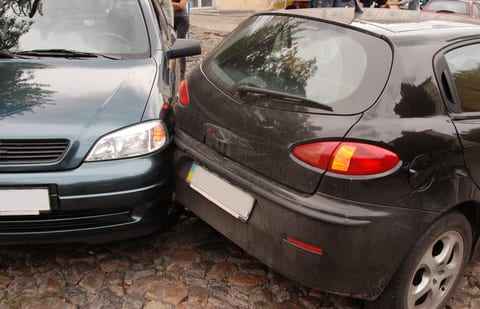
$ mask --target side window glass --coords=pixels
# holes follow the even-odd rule
[[[171,35],[170,28],[166,20],[164,13],[158,0],[154,0],[152,1],[154,8],[156,17],[160,30],[161,39],[162,45],[165,50],[171,45],[171,40],[172,36]],[[168,61],[167,56],[166,58],[166,53],[163,53],[163,61],[164,65],[162,65],[162,79],[166,84],[170,84],[173,68],[175,61],[173,60]]]
[[[447,53],[445,57],[452,76],[461,105],[462,112],[476,112],[480,111],[480,44],[475,44],[458,48]]]
[[[169,45],[170,33],[170,29],[167,22],[166,23],[166,18],[162,9],[158,1],[154,0],[155,1],[152,1],[154,6],[155,12],[159,26],[161,31],[162,41],[164,46],[168,46]]]
[[[480,5],[478,4],[473,4],[473,12],[475,17],[480,17]]]

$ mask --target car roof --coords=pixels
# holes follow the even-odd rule
[[[319,9],[307,9],[285,10],[270,12],[265,12],[262,14],[276,14],[303,17],[341,24],[386,37],[394,41],[401,38],[419,36],[426,39],[425,33],[429,32],[428,38],[432,40],[449,41],[455,40],[461,37],[476,37],[480,38],[480,21],[465,16],[427,12],[423,12],[419,10],[403,10],[372,8],[363,8],[361,13],[355,13],[354,8],[323,8]]]

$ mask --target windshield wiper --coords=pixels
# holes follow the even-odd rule
[[[10,53],[0,52],[0,58],[9,58],[7,59],[14,58],[15,56],[15,55]]]
[[[122,58],[114,56],[96,53],[86,52],[64,49],[37,49],[35,50],[31,50],[16,52],[15,54],[19,55],[32,56],[54,57],[75,58],[95,58],[100,57],[118,60]]]
[[[0,52],[0,59],[6,59],[21,58],[25,58],[20,56],[15,54],[15,53],[4,52]]]
[[[298,103],[302,103],[304,105],[309,107],[318,108],[329,111],[333,111],[333,108],[330,106],[307,98],[296,95],[286,93],[278,91],[266,89],[248,85],[240,85],[237,89],[237,93],[242,97],[246,97],[250,93],[258,94],[278,98],[286,101],[290,101]]]

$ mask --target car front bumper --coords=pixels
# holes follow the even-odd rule
[[[171,147],[147,156],[118,160],[84,163],[76,169],[64,171],[41,173],[0,173],[0,190],[39,188],[49,188],[50,210],[36,215],[0,215],[0,244],[39,243],[68,242],[100,243],[145,235],[158,229],[165,219],[168,206],[171,200],[173,188],[171,165]]]
[[[230,160],[217,154],[207,147],[181,132],[177,132],[175,141],[177,146],[174,155],[174,171],[176,199],[200,218],[259,260],[285,276],[298,282],[325,291],[365,299],[374,299],[379,295],[391,278],[412,246],[431,221],[438,216],[438,214],[385,206],[361,204],[320,194],[308,196],[294,192],[274,183]],[[188,179],[190,170],[193,162],[224,178],[230,183],[250,194],[256,200],[250,216],[246,222],[237,219],[193,189]],[[305,249],[286,239],[294,239],[313,247],[322,249],[320,253]]]

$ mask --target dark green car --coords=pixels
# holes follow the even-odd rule
[[[43,242],[104,242],[147,234],[167,223],[171,212],[172,183],[171,170],[171,120],[170,105],[176,96],[175,58],[201,53],[198,41],[175,39],[174,32],[167,23],[161,7],[156,0],[0,0],[0,244]]]

